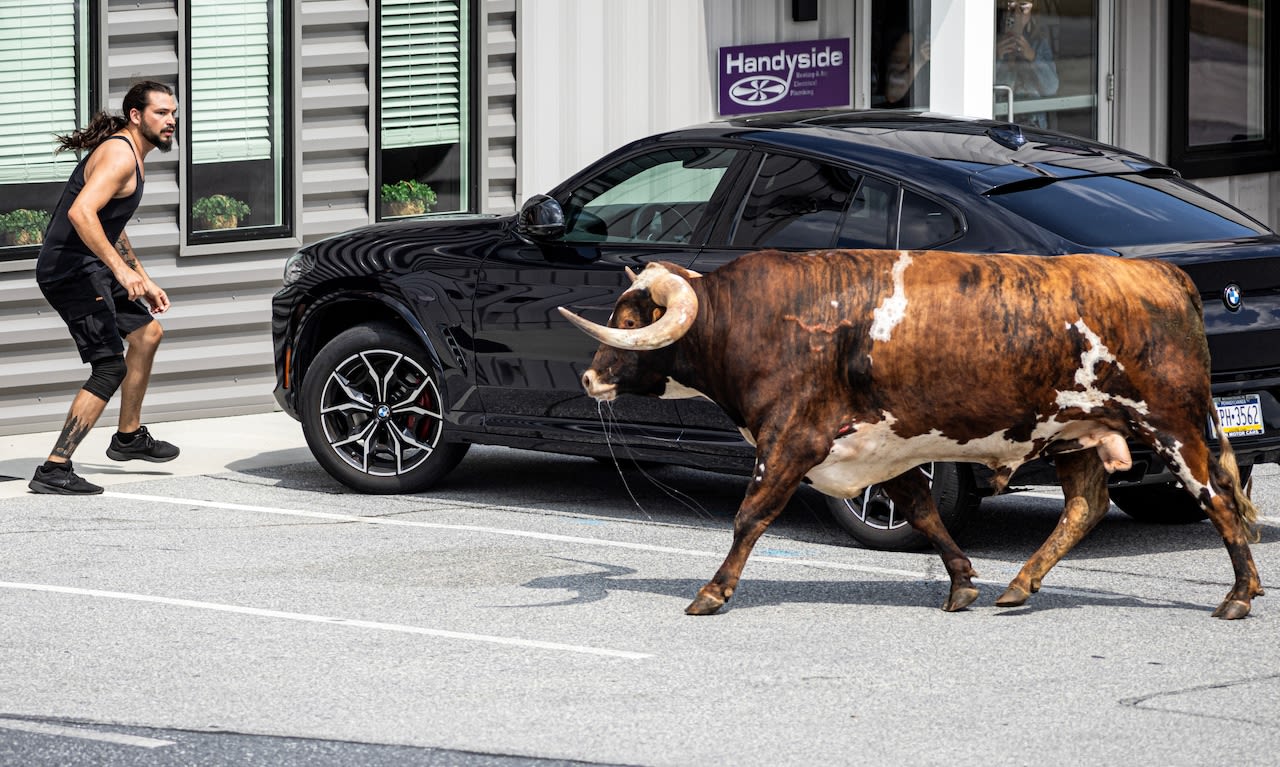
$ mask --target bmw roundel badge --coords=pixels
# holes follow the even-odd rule
[[[1234,283],[1230,283],[1223,289],[1222,294],[1223,302],[1227,309],[1233,312],[1237,311],[1242,307],[1243,301],[1243,295],[1240,286]]]

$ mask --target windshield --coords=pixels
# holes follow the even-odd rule
[[[1225,240],[1268,234],[1267,230],[1234,208],[1208,196],[1180,179],[1167,177],[1149,178],[1137,175],[1095,176],[1059,180],[1036,188],[1001,193],[998,188],[989,193],[991,200],[1040,226],[1069,240],[1088,247],[1118,247],[1169,243]]]

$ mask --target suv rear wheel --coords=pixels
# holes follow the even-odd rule
[[[1207,516],[1197,500],[1179,484],[1175,483],[1158,484],[1111,488],[1110,497],[1118,508],[1133,519],[1146,523],[1173,524],[1187,524],[1206,520]],[[1239,471],[1241,486],[1248,483],[1253,466],[1242,466]]]
[[[322,348],[307,370],[302,389],[302,419],[304,436],[316,460],[335,479],[360,493],[412,493],[427,489],[456,466],[470,446],[446,441],[447,422],[439,387],[439,378],[420,342],[403,332],[385,325],[372,325],[345,330]]]
[[[871,549],[894,551],[918,550],[930,546],[928,539],[910,526],[905,515],[883,492],[878,485],[872,485],[857,497],[844,499],[827,497],[827,504],[837,522],[858,542]],[[940,515],[949,532],[956,534],[977,514],[981,497],[976,492],[972,473],[966,465],[937,462],[921,466],[930,477],[932,493]]]

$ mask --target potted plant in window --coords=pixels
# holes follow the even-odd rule
[[[245,203],[232,197],[221,194],[215,194],[198,199],[193,206],[191,211],[192,217],[201,229],[225,229],[237,227],[239,222],[251,213],[250,207]]]
[[[50,212],[42,210],[18,209],[7,213],[0,214],[0,234],[5,245],[18,246],[40,244],[43,240],[43,235],[50,220]]]
[[[386,215],[397,216],[418,215],[426,212],[438,200],[434,190],[428,185],[413,179],[405,179],[392,184],[382,184],[380,194]]]

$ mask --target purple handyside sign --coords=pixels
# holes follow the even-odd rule
[[[849,46],[848,38],[787,42],[724,47],[719,49],[719,114],[734,115],[762,112],[849,105],[851,100]]]

